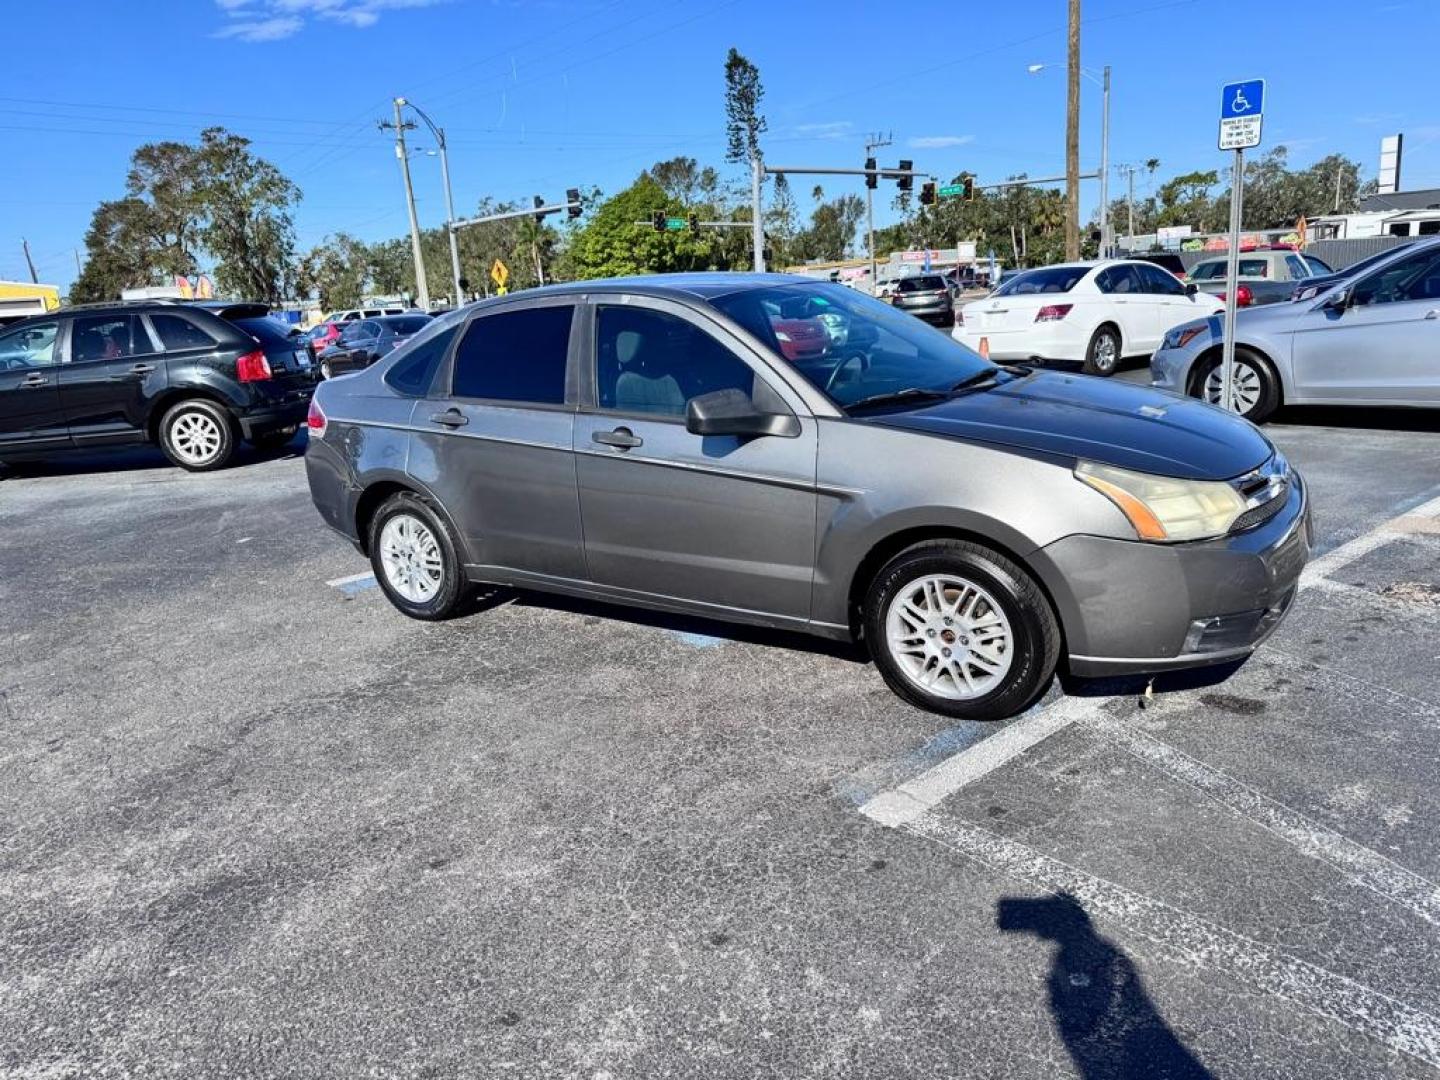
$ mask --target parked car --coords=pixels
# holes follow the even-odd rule
[[[1179,255],[1172,252],[1147,252],[1143,253],[1132,253],[1126,257],[1138,261],[1148,262],[1161,268],[1172,274],[1178,279],[1185,281],[1187,274],[1183,261]]]
[[[1289,300],[1295,292],[1295,283],[1314,277],[1319,273],[1334,273],[1323,261],[1288,248],[1270,250],[1262,249],[1240,253],[1237,260],[1236,307],[1250,307]],[[1228,256],[1222,255],[1195,263],[1187,278],[1202,291],[1225,300],[1227,289]]]
[[[957,317],[954,337],[977,351],[985,338],[991,359],[1014,361],[1045,360],[1081,362],[1086,374],[1113,375],[1123,357],[1151,354],[1171,326],[1224,308],[1222,302],[1182,284],[1158,266],[1133,260],[1104,260],[1066,264],[1026,271],[1002,285],[992,296],[966,304]]]
[[[1016,713],[1041,695],[1059,662],[1077,676],[1194,667],[1244,656],[1274,630],[1290,603],[1310,545],[1306,486],[1259,430],[1236,416],[1144,387],[992,364],[892,307],[832,283],[730,273],[670,275],[561,285],[481,302],[442,318],[370,369],[320,384],[310,410],[306,474],[319,515],[367,555],[385,595],[406,616],[436,620],[460,613],[466,594],[481,581],[866,642],[887,684],[905,700],[952,716],[991,719]],[[775,325],[795,302],[829,310],[868,332],[846,335],[870,346],[833,352],[830,363],[801,368],[785,360]]]
[[[1440,407],[1440,241],[1419,241],[1394,251],[1352,276],[1339,279],[1313,298],[1237,312],[1235,362],[1232,374],[1235,410],[1248,419],[1260,423],[1283,404],[1302,404]],[[1214,404],[1221,403],[1222,318],[1191,321],[1171,329],[1150,363],[1153,385],[1202,398]]]
[[[313,358],[318,358],[319,354],[334,344],[339,338],[342,327],[341,323],[327,321],[319,324],[305,332],[304,336]]]
[[[891,300],[892,306],[935,325],[948,328],[954,325],[954,311],[950,287],[945,278],[938,274],[922,274],[900,279]]]
[[[260,304],[141,301],[72,306],[28,319],[0,331],[0,459],[47,457],[61,452],[150,442],[158,444],[173,463],[193,472],[218,468],[229,462],[241,438],[261,446],[284,445],[303,423],[316,379],[307,349]]]
[[[410,337],[424,329],[432,319],[429,315],[415,314],[385,316],[346,323],[337,341],[319,356],[319,366],[322,377],[328,378],[365,367],[387,354]]]
[[[389,305],[381,307],[368,307],[357,309],[346,309],[337,311],[327,315],[323,321],[327,322],[344,323],[366,318],[374,318],[386,315],[398,315],[417,310],[398,305]]]
[[[1312,256],[1304,256],[1316,271],[1316,276],[1292,281],[1292,299],[1310,299],[1327,290],[1342,279],[1358,275],[1390,257],[1398,249],[1390,247],[1347,266],[1340,270],[1326,272],[1318,268],[1327,265]]]

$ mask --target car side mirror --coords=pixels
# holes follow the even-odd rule
[[[700,395],[689,400],[686,407],[686,429],[689,433],[703,436],[712,435],[797,437],[802,432],[799,420],[791,413],[770,413],[760,411],[750,396],[738,389],[724,389]]]
[[[1193,282],[1187,282],[1184,287],[1186,295],[1193,298],[1199,292],[1198,285]]]
[[[1331,292],[1321,305],[1322,309],[1333,311],[1338,314],[1342,313],[1350,306],[1352,295],[1350,288],[1341,288]]]

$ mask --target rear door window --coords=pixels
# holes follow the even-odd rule
[[[120,314],[77,317],[72,324],[70,354],[70,363],[79,363],[126,358],[155,352],[142,322],[137,314]]]
[[[1140,275],[1138,266],[1133,264],[1121,264],[1105,268],[1096,276],[1096,284],[1101,292],[1111,295],[1121,295],[1138,294],[1148,291],[1146,286]]]
[[[570,334],[575,306],[561,305],[500,312],[472,319],[456,351],[451,391],[454,397],[556,406],[564,404]]]
[[[1155,264],[1144,264],[1134,267],[1141,277],[1146,293],[1170,296],[1185,296],[1185,289],[1174,276]]]

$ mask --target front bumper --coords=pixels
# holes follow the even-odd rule
[[[1057,604],[1066,639],[1070,672],[1077,676],[1147,673],[1206,666],[1246,657],[1277,628],[1294,599],[1311,544],[1310,508],[1306,486],[1295,472],[1284,509],[1255,529],[1213,540],[1165,545],[1086,535],[1071,536],[1051,544],[1032,558]]]

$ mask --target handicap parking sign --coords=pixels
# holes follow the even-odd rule
[[[1227,84],[1222,88],[1219,139],[1219,147],[1223,150],[1245,149],[1259,145],[1261,132],[1264,100],[1265,80],[1259,79]]]

